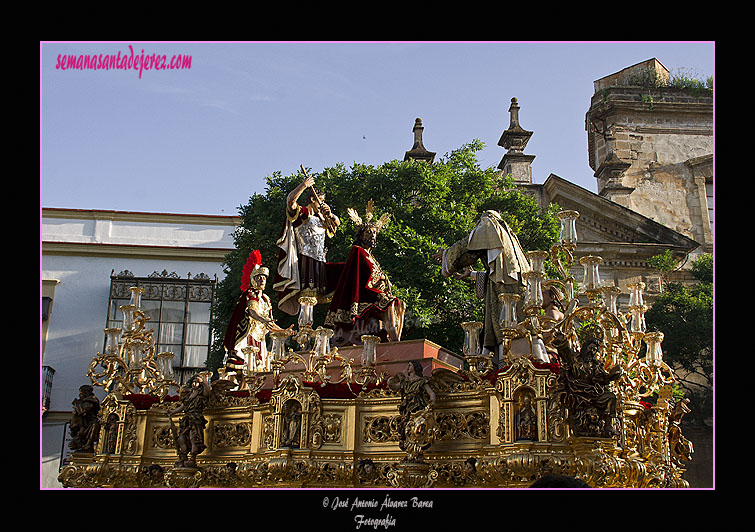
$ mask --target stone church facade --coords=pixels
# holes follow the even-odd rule
[[[658,60],[651,59],[595,81],[593,94],[585,121],[588,144],[588,159],[597,181],[597,195],[552,173],[541,185],[533,183],[531,164],[536,156],[526,153],[526,146],[533,133],[520,125],[520,108],[516,98],[511,99],[509,127],[502,133],[498,145],[506,150],[498,167],[501,173],[511,175],[519,189],[535,196],[541,205],[555,203],[565,210],[577,210],[580,214],[577,223],[579,241],[575,256],[598,255],[603,259],[600,269],[602,286],[617,286],[622,292],[619,307],[628,305],[628,284],[640,281],[645,283],[646,303],[650,305],[663,288],[659,274],[648,266],[647,260],[668,250],[683,264],[679,270],[672,273],[669,279],[685,282],[693,281],[688,267],[700,254],[713,252],[713,97],[707,93],[665,87],[649,89],[627,84],[638,75],[650,73],[660,79],[668,80],[669,72]],[[414,130],[414,146],[404,157],[432,161],[434,153],[427,151],[422,142],[422,125],[418,118]],[[579,282],[583,274],[578,264],[573,274]]]
[[[708,92],[665,87],[650,89],[633,84],[632,80],[649,74],[657,79],[668,80],[669,72],[658,60],[651,59],[597,80],[585,118],[589,164],[597,181],[596,194],[551,173],[542,184],[533,184],[531,164],[535,156],[525,153],[526,145],[533,133],[520,125],[518,101],[512,97],[510,109],[510,124],[497,143],[506,151],[498,167],[500,173],[512,175],[519,189],[536,196],[541,206],[553,202],[565,210],[576,210],[581,214],[576,222],[579,241],[574,256],[597,255],[603,259],[600,269],[601,284],[621,289],[618,304],[620,310],[627,311],[629,296],[627,285],[639,281],[645,283],[645,303],[651,306],[663,289],[660,274],[648,265],[648,259],[669,250],[682,264],[667,279],[685,283],[696,283],[690,271],[691,263],[704,253],[714,253],[714,168],[713,97]],[[684,431],[695,444],[695,455],[685,476],[693,487],[711,487],[713,483],[713,461],[712,428],[689,426]],[[580,282],[584,273],[580,265],[571,273]]]

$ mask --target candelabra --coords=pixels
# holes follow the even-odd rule
[[[104,330],[106,337],[104,353],[99,352],[93,357],[87,374],[94,386],[103,387],[106,392],[115,392],[121,394],[149,394],[157,396],[161,399],[167,396],[172,386],[177,387],[174,377],[171,363],[174,356],[173,352],[157,352],[154,337],[154,331],[145,327],[149,317],[141,310],[141,297],[145,290],[138,287],[130,287],[131,295],[129,304],[118,307],[123,315],[123,328],[108,328]]]
[[[285,330],[271,332],[271,358],[270,365],[275,385],[279,384],[281,374],[289,364],[301,364],[303,368],[301,374],[304,381],[323,385],[345,383],[351,390],[351,384],[355,383],[363,386],[371,383],[380,384],[384,378],[384,374],[378,374],[375,368],[376,358],[376,346],[380,338],[372,335],[362,335],[363,348],[361,368],[354,374],[354,359],[339,354],[338,347],[331,346],[330,341],[334,333],[332,329],[321,327],[313,329],[313,308],[318,300],[309,296],[299,297],[300,309],[298,320],[299,331]],[[333,363],[338,363],[342,371],[336,380],[327,372]],[[287,338],[293,338],[300,348],[296,351],[286,347]]]
[[[521,320],[517,313],[521,298],[519,294],[499,294],[502,307],[499,319],[500,331],[503,337],[503,363],[511,362],[513,357],[510,348],[512,340],[525,337],[529,339],[530,353],[536,359],[543,354],[543,337],[557,330],[565,335],[573,345],[579,344],[579,327],[587,323],[597,324],[603,334],[602,345],[606,368],[620,365],[624,371],[617,390],[623,401],[637,401],[654,393],[673,382],[672,370],[662,360],[663,333],[646,331],[645,314],[647,308],[643,299],[644,282],[629,283],[629,304],[627,313],[620,312],[618,306],[619,288],[601,285],[599,269],[603,259],[595,255],[582,256],[578,261],[584,268],[582,291],[588,302],[580,306],[578,286],[571,272],[577,246],[576,220],[580,217],[578,211],[563,211],[558,213],[561,224],[559,242],[550,248],[550,253],[535,251],[527,253],[530,270],[521,274],[525,285]],[[543,314],[543,290],[553,288],[561,293],[565,316],[559,322]],[[480,356],[475,343],[479,330],[473,321],[461,324],[465,331],[465,354],[470,360],[470,369]],[[546,279],[544,263],[549,256],[559,273],[561,279]],[[646,348],[644,357],[640,357],[644,344]]]
[[[644,358],[635,358],[626,364],[627,375],[625,380],[626,388],[626,396],[628,400],[636,400],[650,396],[664,386],[672,384],[674,380],[672,370],[662,359],[662,351],[661,346],[664,336],[662,332],[649,332],[642,335],[646,346]]]

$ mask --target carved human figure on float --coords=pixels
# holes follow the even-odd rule
[[[323,325],[336,331],[331,341],[337,347],[361,344],[362,335],[376,335],[383,341],[400,341],[406,304],[392,294],[392,284],[373,254],[379,233],[389,221],[391,215],[385,214],[378,219],[374,220],[374,204],[371,199],[367,206],[364,220],[350,207],[348,213],[356,227],[355,238],[346,262],[340,264],[341,270]]]
[[[558,353],[556,347],[552,345],[555,327],[564,320],[565,316],[564,311],[563,297],[558,288],[546,281],[543,293],[543,304],[542,304],[544,320],[544,327],[546,330],[543,334],[544,347],[551,361],[558,361]]]
[[[100,407],[99,399],[95,396],[92,385],[82,385],[79,389],[79,397],[72,401],[72,415],[70,425],[71,440],[68,447],[75,452],[89,453],[93,453],[98,442],[101,428],[99,417]]]
[[[408,454],[410,460],[418,459],[421,455],[422,451],[429,447],[433,440],[433,418],[432,409],[435,403],[436,395],[430,384],[431,378],[424,375],[422,366],[419,361],[413,360],[408,362],[406,371],[390,378],[387,383],[389,388],[399,392],[401,396],[401,402],[399,406],[399,419],[397,424],[399,436],[399,447]],[[416,433],[411,429],[421,427],[420,431]]]
[[[503,338],[499,322],[502,306],[499,295],[506,293],[522,295],[524,287],[523,275],[530,270],[529,262],[516,234],[510,228],[499,212],[489,209],[483,213],[475,227],[469,234],[446,249],[439,250],[434,257],[441,263],[441,272],[444,277],[469,278],[475,281],[477,298],[484,300],[484,315],[483,328],[481,333],[483,353],[492,355],[497,362],[502,359],[502,350]],[[550,362],[543,349],[531,349],[529,340],[525,338],[511,342],[510,350],[516,355],[531,355],[540,362]],[[481,271],[475,271],[471,269],[479,259],[483,262],[485,269]]]
[[[204,441],[204,430],[207,424],[207,420],[203,414],[205,409],[209,403],[212,390],[207,380],[200,375],[196,375],[185,385],[179,389],[179,407],[167,410],[167,412],[179,459],[175,464],[178,467],[197,468],[196,458],[207,448]],[[177,429],[173,423],[172,416],[178,413],[183,413]]]
[[[287,314],[294,316],[298,314],[300,309],[299,298],[304,297],[315,297],[319,303],[328,302],[341,269],[327,263],[326,238],[332,238],[340,224],[340,220],[325,202],[325,194],[314,190],[314,179],[305,173],[305,179],[287,195],[284,226],[277,243],[279,250],[279,260],[273,280],[273,288],[278,294],[278,308]],[[307,191],[307,205],[299,205],[298,200]]]
[[[600,326],[593,324],[586,324],[579,331],[580,346],[578,350],[572,348],[570,340],[558,330],[554,331],[553,345],[557,348],[561,365],[559,380],[564,390],[564,405],[568,412],[569,423],[572,431],[576,436],[612,437],[619,434],[617,416],[618,395],[611,390],[611,383],[619,379],[624,371],[619,364],[607,369],[604,362],[599,355],[603,344],[604,333]]]
[[[224,363],[226,378],[235,381],[240,387],[244,382],[244,371],[264,371],[270,369],[270,362],[266,342],[267,331],[279,331],[283,330],[273,320],[271,299],[264,293],[269,272],[267,268],[261,265],[261,253],[254,249],[249,255],[242,274],[241,285],[241,294],[237,302],[226,330],[224,341],[225,358]]]

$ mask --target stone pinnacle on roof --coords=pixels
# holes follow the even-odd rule
[[[416,160],[423,160],[432,163],[436,154],[435,152],[431,152],[426,149],[423,144],[422,134],[424,129],[421,118],[416,118],[413,129],[414,137],[414,141],[412,149],[406,152],[404,159],[406,161],[411,159]]]

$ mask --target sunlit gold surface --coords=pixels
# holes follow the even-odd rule
[[[110,420],[92,455],[75,453],[58,478],[66,487],[381,487],[392,488],[449,487],[526,487],[542,475],[552,473],[577,477],[593,487],[688,487],[682,475],[693,450],[678,428],[679,408],[670,395],[674,375],[662,359],[650,360],[642,354],[644,342],[661,342],[663,337],[631,326],[643,312],[640,286],[634,287],[632,308],[624,315],[602,301],[600,286],[589,286],[588,303],[580,307],[573,278],[568,275],[576,246],[564,241],[549,252],[563,278],[552,281],[565,296],[565,317],[556,323],[532,308],[517,326],[504,328],[504,366],[498,373],[490,357],[470,352],[460,379],[448,381],[435,390],[435,403],[412,416],[406,429],[412,447],[399,448],[399,393],[380,386],[386,378],[369,365],[362,367],[333,348],[318,352],[311,347],[315,332],[307,325],[294,336],[302,351],[287,350],[272,361],[272,372],[248,373],[249,394],[214,395],[203,415],[208,421],[203,438],[208,448],[197,457],[197,469],[173,467],[176,453],[164,402],[139,411],[124,395],[138,388],[165,400],[165,384],[116,369],[125,364],[129,342],[151,342],[150,332],[138,326],[125,336],[119,352],[95,356],[88,375],[109,392],[101,407],[101,420]],[[560,333],[578,350],[581,324],[590,323],[601,333],[600,357],[606,368],[621,367],[622,377],[609,385],[618,398],[617,437],[578,437],[571,431],[558,370],[506,352],[507,343],[516,338],[541,338],[548,333]],[[326,385],[345,384],[355,396],[343,399],[327,398],[319,393]],[[255,394],[267,382],[273,384],[269,399],[260,400]],[[479,324],[466,321],[464,330],[475,331]],[[163,468],[159,474],[149,473],[153,464]],[[657,393],[655,406],[643,402]],[[293,364],[302,371],[289,371]]]

